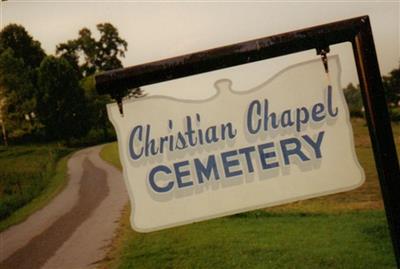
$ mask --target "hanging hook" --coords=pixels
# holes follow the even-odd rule
[[[329,71],[328,64],[327,53],[331,52],[330,51],[330,50],[329,46],[328,46],[321,49],[322,48],[317,48],[317,55],[321,55],[321,59],[323,63],[325,71],[328,75]]]
[[[122,117],[124,116],[123,111],[123,99],[124,95],[123,93],[121,94],[122,91],[116,91],[120,93],[111,95],[111,97],[115,100],[116,100],[118,107],[120,113]]]
[[[326,73],[329,73],[328,62],[326,54],[327,53],[323,50],[321,54],[321,57],[324,67]]]
[[[123,109],[122,98],[120,97],[116,99],[119,111],[122,117],[124,116],[123,111]]]

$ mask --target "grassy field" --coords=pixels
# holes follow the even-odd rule
[[[353,120],[353,125],[357,154],[366,174],[366,183],[354,191],[294,203],[283,206],[260,210],[185,226],[147,234],[136,233],[129,227],[129,206],[125,207],[119,230],[106,260],[99,268],[396,268],[394,257],[391,245],[376,173],[367,129],[363,120]],[[104,159],[121,168],[118,157],[117,145],[113,143],[105,146],[101,154]],[[395,140],[399,146],[400,126],[394,125]]]
[[[0,231],[1,231],[14,224],[22,221],[33,212],[43,206],[61,190],[66,181],[66,167],[67,159],[66,155],[73,150],[53,145],[48,146],[20,146],[0,147]]]

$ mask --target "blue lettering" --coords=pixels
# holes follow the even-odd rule
[[[294,123],[291,118],[291,110],[286,110],[282,113],[281,118],[281,126],[284,128],[289,127],[294,125]]]
[[[217,143],[219,139],[217,137],[217,133],[216,126],[212,126],[208,128],[207,128],[205,133],[206,137],[205,136],[206,143],[210,144],[213,143]]]
[[[322,157],[321,152],[321,145],[323,137],[325,132],[324,131],[320,131],[317,138],[317,141],[315,142],[307,135],[303,135],[302,138],[313,148],[316,158],[320,158]]]
[[[251,152],[253,152],[255,151],[255,147],[252,146],[244,148],[240,149],[239,150],[239,154],[244,154],[247,164],[248,172],[250,173],[254,172],[254,168],[251,159]]]
[[[277,119],[276,113],[274,112],[273,111],[270,115],[269,112],[269,104],[268,99],[265,99],[264,102],[264,130],[267,131],[268,129],[268,124],[270,119],[271,121],[271,128],[273,129],[277,129],[279,126],[279,122]]]
[[[318,103],[314,105],[312,109],[312,120],[316,122],[322,121],[325,117],[326,116],[325,113],[321,115],[320,115],[325,109],[324,105],[322,103]]]
[[[259,101],[257,100],[255,100],[250,103],[249,108],[247,114],[247,130],[248,130],[250,134],[254,134],[258,132],[260,130],[261,124],[261,105]],[[255,126],[253,126],[253,116],[255,116],[256,114],[258,117],[258,119],[256,119]],[[256,111],[253,110],[255,109]]]
[[[328,87],[328,95],[327,99],[328,107],[328,111],[329,115],[333,118],[337,116],[338,114],[338,108],[337,106],[334,110],[333,108],[332,99],[332,87],[330,84]]]
[[[301,126],[302,124],[306,124],[309,120],[309,114],[308,110],[304,107],[300,107],[302,108],[296,109],[296,131],[299,132],[301,131]]]
[[[237,132],[237,131],[234,127],[233,129],[233,124],[231,122],[227,122],[229,123],[223,124],[221,126],[221,139],[224,140],[228,137],[230,139],[232,139],[236,136]],[[227,137],[226,134],[226,132],[227,133]],[[228,134],[227,132],[228,131]]]
[[[270,158],[274,158],[276,157],[276,153],[273,151],[269,152],[265,152],[266,149],[272,148],[274,147],[274,143],[273,142],[269,142],[264,144],[258,145],[259,154],[262,167],[264,170],[274,168],[279,166],[278,162],[275,162],[267,163],[267,159]]]
[[[149,181],[150,185],[154,191],[161,193],[167,192],[171,190],[173,187],[174,183],[173,181],[169,181],[169,182],[166,186],[162,187],[158,186],[155,181],[155,175],[160,172],[167,174],[167,175],[172,173],[172,172],[168,167],[161,165],[153,168],[150,172],[149,177]]]
[[[189,161],[181,161],[183,162],[174,163],[174,168],[178,185],[179,188],[182,188],[194,185],[192,181],[188,181],[184,182],[182,178],[190,175],[190,171],[189,170],[185,170],[181,171],[180,169],[185,166],[187,166],[189,165]]]
[[[146,126],[146,132],[145,149],[145,155],[148,156],[151,154],[151,155],[155,155],[158,153],[158,149],[156,145],[156,141],[152,138],[150,137],[150,133],[151,127],[148,123]]]
[[[214,175],[214,177],[217,181],[219,178],[219,176],[216,161],[214,155],[209,155],[205,167],[199,159],[194,159],[194,163],[197,176],[199,183],[203,183],[204,182],[203,178],[203,174],[208,181],[211,177],[211,173],[215,174]]]
[[[139,153],[136,153],[134,149],[134,146],[135,142],[134,142],[136,134],[138,136],[137,139],[138,141],[142,141],[142,137],[143,127],[139,125],[137,126],[135,126],[132,131],[129,138],[129,151],[130,155],[133,160],[138,160],[143,154],[143,146],[141,146]]]
[[[242,175],[242,171],[241,170],[231,171],[230,170],[231,167],[237,166],[240,164],[238,160],[236,159],[232,160],[228,160],[229,157],[235,156],[237,155],[237,151],[235,150],[231,151],[221,153],[221,156],[225,174],[226,177],[232,177]]]
[[[301,142],[296,138],[289,138],[287,139],[281,140],[280,143],[284,159],[285,166],[286,164],[287,166],[290,162],[289,157],[291,155],[297,155],[303,162],[306,161],[310,160],[301,150]],[[291,149],[288,148],[288,145],[294,145],[295,147]]]

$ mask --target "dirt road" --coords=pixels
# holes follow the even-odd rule
[[[99,154],[101,146],[97,146],[80,151],[74,154],[68,162],[69,182],[65,189],[45,207],[31,215],[25,222],[12,227],[0,234],[0,268],[15,269],[36,268],[67,269],[90,268],[96,267],[97,262],[103,259],[118,223],[122,208],[128,199],[121,173],[117,169],[100,159]]]

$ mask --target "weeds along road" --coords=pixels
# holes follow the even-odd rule
[[[123,207],[129,199],[127,194],[121,173],[115,168],[104,161],[99,156],[101,145],[76,152],[68,162],[69,181],[64,190],[45,207],[31,215],[25,222],[11,227],[0,234],[0,269],[15,269],[56,268],[61,269],[94,268],[105,256],[109,244],[117,227],[119,218]]]

